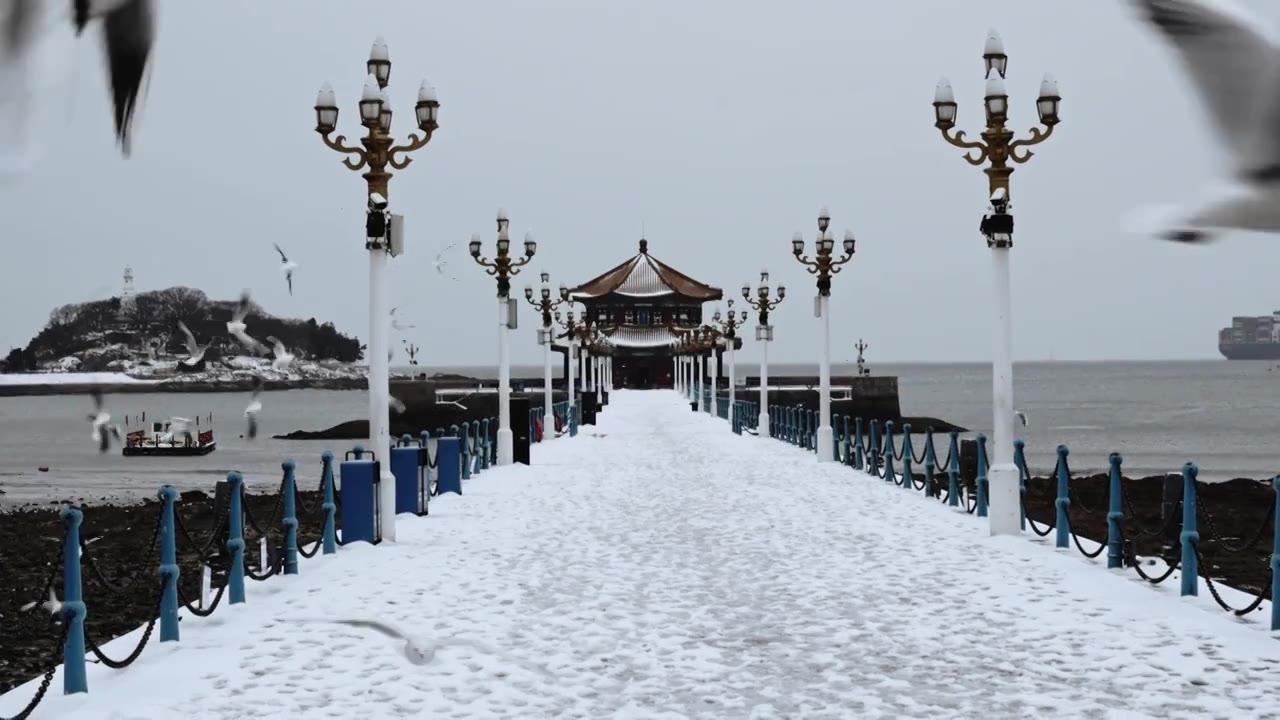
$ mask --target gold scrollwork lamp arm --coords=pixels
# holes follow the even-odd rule
[[[367,154],[363,149],[346,145],[346,139],[344,135],[339,135],[331,139],[329,133],[321,134],[323,142],[330,148],[340,153],[355,156],[355,160],[351,157],[347,157],[343,159],[343,164],[348,168],[354,171],[362,170],[367,164]]]
[[[1010,158],[1019,163],[1026,163],[1035,153],[1028,149],[1019,154],[1019,148],[1027,148],[1042,143],[1052,135],[1054,126],[1048,125],[1046,130],[1042,131],[1039,127],[1032,128],[1029,137],[1024,140],[1013,140],[1008,146]]]
[[[425,134],[421,137],[415,133],[408,136],[406,144],[392,147],[387,151],[388,162],[394,168],[398,170],[405,168],[414,160],[407,154],[426,146],[431,138],[430,134]],[[396,159],[397,153],[406,155],[401,159]]]
[[[984,142],[970,141],[965,139],[965,131],[955,129],[953,133],[950,129],[942,131],[942,136],[949,144],[967,151],[977,151],[978,155],[974,156],[969,152],[965,152],[964,159],[972,165],[977,166],[985,162],[988,157],[988,148]]]

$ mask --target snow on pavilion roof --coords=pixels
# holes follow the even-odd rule
[[[679,295],[701,301],[719,300],[723,294],[721,289],[702,283],[683,274],[649,255],[647,248],[647,240],[640,239],[638,254],[591,280],[570,290],[571,297],[578,299],[592,299],[612,294],[635,298],[653,298],[671,295]]]
[[[644,348],[664,347],[676,344],[682,337],[665,325],[659,326],[620,325],[613,332],[608,335],[609,343],[621,347]]]

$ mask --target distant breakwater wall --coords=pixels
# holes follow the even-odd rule
[[[218,381],[166,381],[156,382],[114,383],[0,384],[0,397],[71,395],[87,394],[95,390],[108,394],[248,392],[253,386],[252,380]],[[367,380],[362,377],[321,378],[280,381],[264,381],[264,387],[268,390],[320,389],[333,390],[362,390],[367,388]]]

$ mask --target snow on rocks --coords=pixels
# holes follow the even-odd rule
[[[1138,580],[1019,537],[990,538],[985,523],[837,464],[817,465],[812,454],[771,440],[732,435],[724,421],[694,413],[672,392],[619,392],[593,428],[533,448],[533,465],[490,469],[465,484],[465,495],[436,498],[427,517],[400,516],[395,544],[344,546],[336,556],[302,562],[301,574],[250,585],[247,605],[222,607],[211,619],[183,617],[181,643],[153,644],[126,673],[89,665],[89,695],[49,695],[38,713],[52,717],[204,718],[363,717],[533,718],[538,717],[878,718],[1147,717],[1260,717],[1272,712],[1280,684],[1280,648],[1259,623],[1240,622],[1203,600],[1168,597]],[[294,620],[317,618],[383,620],[438,646],[426,666],[411,665],[389,639],[363,629]],[[16,713],[36,689],[33,681],[0,699],[0,716]],[[138,631],[107,645],[107,654],[122,655],[137,641]]]

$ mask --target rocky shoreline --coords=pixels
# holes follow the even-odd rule
[[[252,379],[234,380],[164,380],[156,382],[102,383],[0,384],[0,397],[67,395],[86,394],[95,389],[107,394],[144,393],[201,393],[246,392],[253,388]],[[268,390],[322,389],[329,390],[362,390],[367,388],[367,380],[363,377],[343,377],[339,378],[304,378],[288,380],[264,380],[264,386]]]
[[[61,661],[61,648],[55,648],[60,631],[43,609],[21,612],[22,605],[48,598],[45,589],[51,575],[58,598],[63,596],[60,553],[64,528],[58,516],[62,505],[18,508],[0,513],[0,573],[5,579],[0,599],[0,694],[44,672]],[[159,542],[155,539],[161,505],[156,499],[139,504],[85,506],[82,536],[88,544],[82,563],[82,590],[87,603],[86,632],[99,645],[147,623],[155,615],[159,586]],[[177,539],[181,596],[198,599],[201,576],[200,552],[181,531],[184,526],[195,543],[208,544],[215,530],[214,499],[203,491],[184,492],[175,507],[181,518]],[[269,546],[283,545],[278,493],[245,495],[248,514],[267,532]],[[299,546],[310,551],[322,531],[323,514],[318,490],[298,491]],[[259,538],[251,522],[245,522],[246,564],[259,568]],[[158,643],[158,628],[149,643]],[[215,577],[214,589],[222,583]]]

